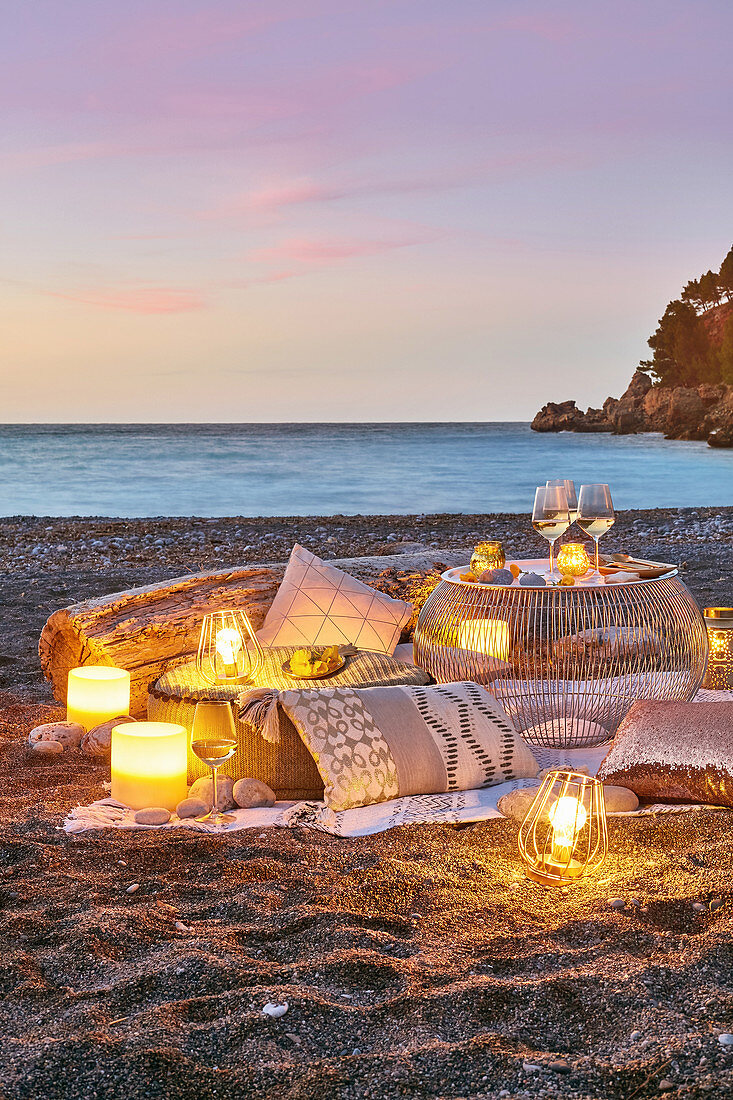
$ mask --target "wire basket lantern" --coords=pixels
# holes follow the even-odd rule
[[[544,587],[497,586],[460,581],[461,568],[448,570],[421,609],[414,637],[414,660],[439,682],[471,680],[490,688],[527,740],[541,746],[567,748],[597,745],[609,741],[636,699],[690,700],[703,682],[708,652],[708,639],[703,618],[694,598],[672,572],[659,579],[604,586]]]

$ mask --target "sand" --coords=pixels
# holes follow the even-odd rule
[[[79,548],[80,530],[89,539],[118,521],[15,521],[6,525],[3,622],[4,692],[0,692],[0,975],[0,1097],[159,1098],[258,1097],[329,1100],[421,1098],[733,1096],[733,1048],[722,1046],[717,1034],[733,1032],[733,815],[728,810],[610,821],[610,855],[599,876],[561,893],[532,884],[522,877],[512,822],[486,822],[466,828],[411,826],[370,838],[343,840],[301,829],[244,831],[222,839],[179,833],[101,831],[70,838],[59,827],[69,807],[101,796],[108,766],[70,752],[50,760],[30,757],[23,742],[31,725],[59,714],[36,675],[32,647],[45,614],[73,598],[185,571],[180,539],[188,546],[206,521],[122,521],[127,535],[183,529],[179,539],[145,553],[122,548],[105,563]],[[673,513],[632,544],[637,553],[674,552],[689,559],[688,582],[702,599],[729,603],[730,509],[720,530],[702,508],[697,520]],[[426,542],[420,520],[409,517],[352,520],[308,521],[334,557],[379,551],[388,534]],[[225,546],[229,525],[282,526],[285,543],[296,521],[216,521],[210,525],[224,541],[196,552],[205,567],[218,565],[216,545],[227,560],[246,561],[244,549]],[[496,531],[504,520],[467,517],[429,517],[439,542],[450,524],[458,546],[473,529]],[[35,545],[66,545],[74,524],[75,547],[67,560],[57,549],[35,568],[26,559]],[[290,1006],[278,1020],[261,1013],[268,1001]],[[349,538],[327,543],[330,528],[352,526]],[[698,541],[690,533],[695,521],[705,529]]]

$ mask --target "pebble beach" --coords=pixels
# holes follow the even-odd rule
[[[184,832],[99,831],[70,837],[59,828],[70,807],[103,796],[108,764],[71,752],[50,758],[27,753],[24,740],[34,724],[64,716],[40,675],[35,649],[42,624],[53,610],[84,598],[201,570],[286,560],[295,540],[327,559],[425,550],[439,567],[442,551],[469,549],[480,538],[500,538],[513,556],[536,556],[540,545],[525,514],[253,519],[67,519],[12,517],[0,522],[2,634],[0,638],[0,974],[0,1095],[12,1100],[89,1097],[182,1100],[242,1096],[324,1100],[618,1098],[733,1096],[733,812],[718,810],[610,821],[610,853],[600,875],[566,891],[547,890],[524,879],[517,859],[515,823],[507,820],[467,826],[410,826],[372,837],[343,840],[304,829],[270,829],[215,838]],[[683,564],[683,579],[701,604],[732,602],[733,508],[623,512],[602,547]]]

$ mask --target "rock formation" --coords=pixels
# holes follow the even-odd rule
[[[573,431],[578,432],[608,432],[616,434],[632,434],[640,432],[660,432],[670,439],[707,440],[711,447],[733,447],[733,386],[705,384],[695,387],[665,387],[653,384],[647,374],[637,370],[624,394],[619,399],[607,398],[602,409],[589,408],[585,413],[573,401],[546,404],[536,415],[531,425],[532,429],[539,432]]]

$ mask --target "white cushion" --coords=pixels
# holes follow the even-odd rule
[[[293,549],[283,580],[257,637],[264,646],[304,646],[352,644],[358,648],[392,654],[399,640],[403,626],[408,622],[413,612],[410,604],[392,598],[372,588],[335,566],[325,562],[297,543]]]

